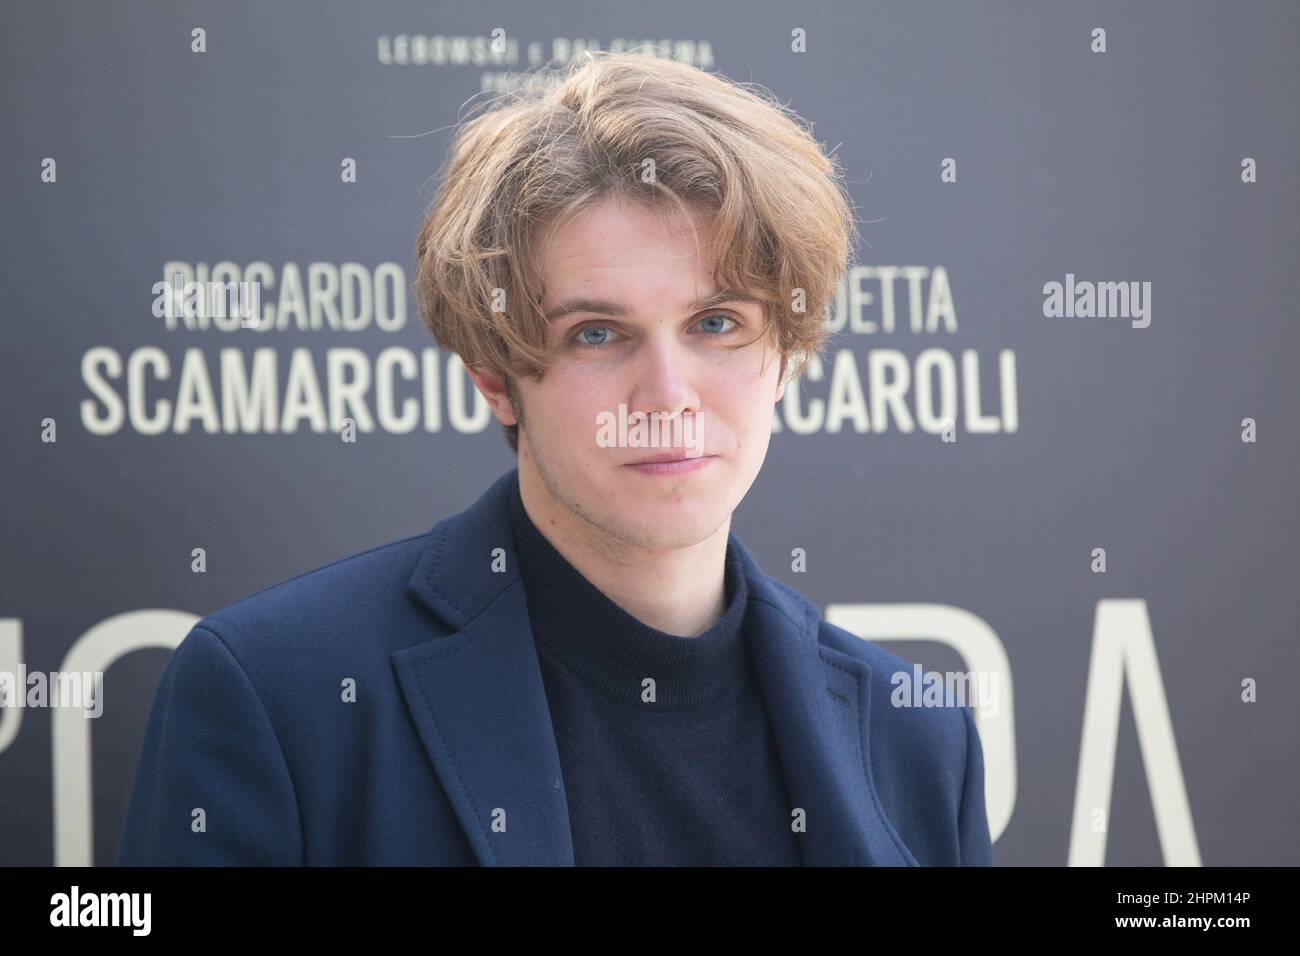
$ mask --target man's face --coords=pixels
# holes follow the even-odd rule
[[[729,518],[755,480],[768,448],[774,404],[783,394],[779,354],[759,334],[763,313],[759,302],[727,300],[702,309],[697,303],[717,292],[712,271],[687,224],[670,212],[612,199],[591,208],[544,236],[538,262],[544,282],[542,308],[552,318],[547,369],[541,380],[518,378],[515,383],[523,414],[519,446],[520,470],[533,469],[547,491],[546,517],[565,522],[589,537],[593,529],[625,545],[654,549],[689,547],[714,534]],[[657,473],[631,465],[673,450],[665,447],[604,447],[599,420],[602,415],[618,420],[620,403],[626,406],[626,418],[657,412],[691,421],[699,438],[689,451],[696,468],[681,473]],[[696,216],[702,248],[709,220]]]

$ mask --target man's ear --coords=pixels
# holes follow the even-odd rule
[[[481,366],[466,366],[466,370],[477,388],[488,402],[497,420],[504,425],[514,425],[518,423],[510,401],[510,397],[502,377]]]

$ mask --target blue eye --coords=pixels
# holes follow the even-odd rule
[[[608,335],[616,334],[609,326],[589,325],[575,331],[572,343],[581,349],[588,350],[600,349],[612,342]],[[704,317],[697,324],[701,325],[713,319],[733,322],[733,327],[737,324],[737,320],[725,313],[714,313]],[[584,338],[585,334],[591,331],[606,333],[606,338],[598,342],[593,342]],[[707,330],[709,334],[716,336],[733,330],[729,328],[718,328],[714,326]]]
[[[722,313],[717,313],[707,316],[701,320],[701,323],[705,322],[711,319],[720,319],[726,321],[731,321],[734,323],[734,319],[727,315]],[[721,332],[728,330],[724,329],[714,329],[713,331]]]
[[[609,333],[612,331],[608,327],[598,326],[588,326],[578,331],[578,342],[577,344],[591,348],[596,348],[604,345],[607,342],[590,342],[581,337],[586,333],[592,331]]]

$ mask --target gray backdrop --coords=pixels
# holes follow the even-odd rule
[[[0,711],[0,865],[112,861],[148,708],[169,651],[193,619],[285,578],[429,526],[467,505],[514,460],[469,382],[421,329],[409,291],[414,237],[460,106],[478,91],[565,50],[667,41],[666,51],[737,79],[763,83],[807,118],[849,177],[864,238],[836,309],[829,360],[782,403],[766,466],[732,523],[762,565],[848,625],[931,669],[996,671],[1003,691],[1000,714],[982,720],[998,864],[1297,864],[1297,492],[1296,387],[1297,215],[1297,5],[1293,3],[794,3],[478,3],[11,4],[0,32],[3,195],[0,670],[104,670],[101,718],[36,706]],[[387,310],[388,329],[358,312],[357,329],[318,327],[192,331],[152,315],[153,285],[175,263],[265,265],[263,299],[279,306],[283,288],[341,279]],[[280,398],[317,380],[328,413],[331,364],[373,378],[365,400],[377,423],[351,444],[305,416],[290,433],[224,413],[223,394],[268,349]],[[1048,317],[1046,285],[1069,278],[1142,290],[1119,317]],[[387,400],[422,402],[417,427],[377,410]],[[506,53],[491,62],[490,40],[499,28]],[[807,571],[791,569],[792,549],[806,549]]]

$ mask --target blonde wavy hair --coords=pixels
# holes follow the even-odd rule
[[[787,380],[799,376],[826,345],[825,314],[857,239],[856,223],[837,166],[795,114],[759,85],[739,83],[689,65],[635,52],[592,52],[560,68],[542,68],[514,90],[496,95],[460,122],[416,245],[415,294],[421,318],[441,348],[457,353],[467,367],[481,366],[502,378],[515,402],[514,377],[543,377],[550,330],[542,308],[536,244],[543,230],[611,196],[705,213],[710,225],[709,253],[719,288],[744,289],[764,303],[764,324],[759,333],[777,348]],[[506,440],[518,454],[518,425],[506,426]]]

